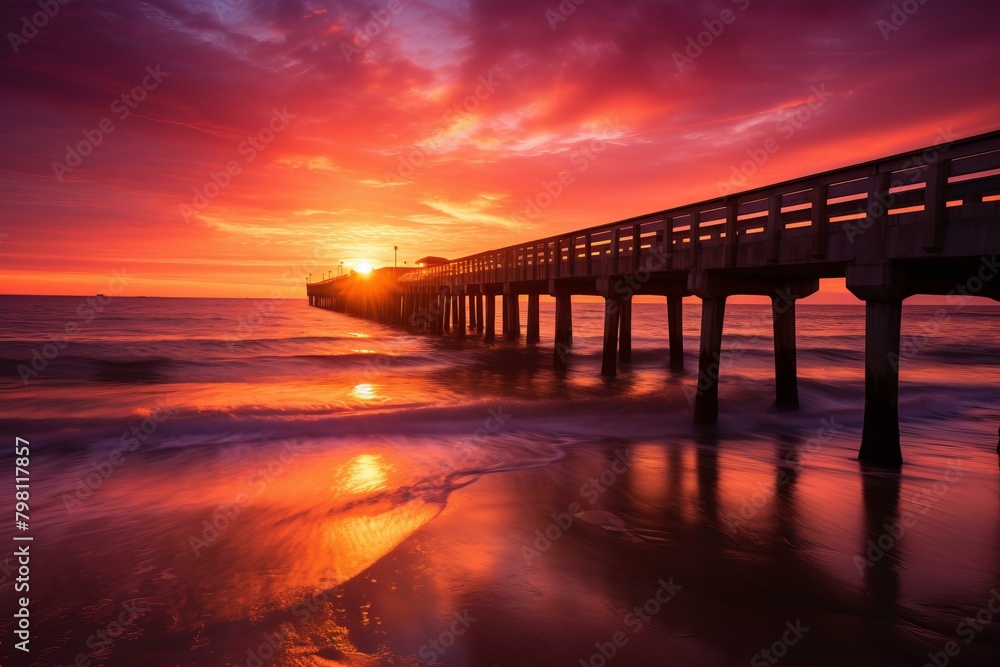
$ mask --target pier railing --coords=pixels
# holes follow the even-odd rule
[[[957,220],[995,214],[1000,198],[1000,132],[993,132],[811,176],[464,257],[441,265],[424,268],[399,277],[400,282],[432,285],[515,282],[575,277],[600,277],[632,272],[644,264],[656,270],[714,269],[827,262],[842,263],[856,260],[856,239],[866,231],[874,217],[886,216],[888,231],[882,252],[886,259],[925,257],[937,253],[952,254],[944,246],[945,226]]]

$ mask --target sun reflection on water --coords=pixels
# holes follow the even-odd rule
[[[339,491],[347,491],[353,493],[363,493],[382,490],[387,487],[388,474],[393,469],[380,454],[362,454],[356,456],[337,469],[337,482],[332,488]]]
[[[367,383],[364,383],[355,385],[349,393],[349,396],[366,402],[375,400],[381,397],[376,393],[375,385]]]

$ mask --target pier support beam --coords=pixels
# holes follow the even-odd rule
[[[430,296],[430,306],[429,311],[432,323],[431,332],[435,334],[440,334],[443,332],[444,320],[444,296],[439,291]]]
[[[713,424],[717,422],[718,414],[718,383],[721,360],[721,348],[726,300],[725,296],[704,298],[702,303],[701,330],[699,352],[699,368],[694,405],[694,420],[696,424]]]
[[[915,291],[917,278],[889,261],[847,265],[846,284],[850,292],[866,302],[865,353],[865,407],[862,438],[857,459],[871,464],[896,467],[902,464],[898,416],[898,370],[900,343],[902,303],[904,298]]]
[[[465,338],[467,335],[467,330],[464,288],[456,288],[459,290],[453,295],[454,313],[454,332],[457,338]]]
[[[477,312],[475,306],[477,296],[469,293],[468,298],[468,308],[469,318],[468,329],[478,329],[477,320]]]
[[[488,292],[485,296],[485,325],[484,342],[495,342],[496,332],[495,328],[496,320],[496,295]]]
[[[476,329],[477,333],[484,333],[484,310],[483,305],[484,294],[477,294],[475,297],[476,325]],[[489,298],[494,299],[491,295]]]
[[[683,302],[681,296],[667,296],[667,313],[669,337],[669,353],[670,367],[672,371],[683,371],[684,367],[683,344]]]
[[[439,290],[437,297],[437,319],[438,325],[436,333],[443,335],[447,329],[446,328],[447,319],[449,312],[448,307],[447,294],[445,290]]]
[[[900,344],[902,300],[868,300],[866,304],[865,391],[865,407],[863,432],[858,458],[863,461],[889,466],[900,466],[902,461],[898,420],[898,364]]]
[[[771,299],[773,322],[776,393],[776,409],[781,410],[793,410],[799,407],[797,384],[797,370],[795,324],[795,300],[772,295]]]
[[[504,292],[501,298],[501,333],[504,338],[508,338],[508,332],[510,321],[510,295]]]
[[[516,341],[521,337],[520,324],[520,319],[519,296],[516,292],[513,292],[508,289],[505,293],[507,304],[507,311],[505,314],[505,328],[506,336],[509,341]]]
[[[620,315],[619,358],[620,363],[631,363],[632,344],[632,298],[625,298],[620,301]]]
[[[539,320],[540,298],[538,293],[528,294],[526,344],[536,344],[540,342]]]
[[[621,304],[621,299],[612,297],[605,297],[605,309],[604,330],[601,375],[608,377],[615,377],[617,373],[617,349],[620,326]]]
[[[714,423],[718,420],[718,385],[722,360],[721,342],[726,298],[732,295],[756,295],[769,296],[772,304],[775,352],[776,384],[776,407],[784,410],[798,405],[795,350],[794,302],[818,290],[818,279],[787,278],[775,276],[698,271],[689,274],[689,288],[703,300],[701,336],[699,351],[699,370],[695,392],[695,423],[707,424]]]
[[[554,346],[554,355],[553,360],[556,368],[562,368],[566,365],[568,354],[568,349],[572,344],[572,304],[570,294],[556,294]]]

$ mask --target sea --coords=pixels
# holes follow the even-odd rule
[[[1000,327],[1000,309],[964,303],[904,307],[899,394],[903,468],[871,468],[856,461],[864,412],[864,307],[799,304],[796,310],[800,409],[788,413],[774,409],[774,360],[769,306],[730,304],[726,311],[717,426],[692,424],[701,305],[684,304],[684,371],[670,370],[664,300],[633,304],[633,358],[612,379],[600,376],[603,306],[574,300],[574,339],[565,370],[552,367],[553,302],[542,299],[540,344],[424,335],[312,307],[303,300],[2,296],[0,302],[0,469],[4,514],[0,556],[0,664],[7,666],[269,666],[545,667],[789,665],[1000,665]]]

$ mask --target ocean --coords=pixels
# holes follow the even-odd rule
[[[633,359],[612,379],[600,377],[602,304],[574,302],[574,342],[566,370],[552,369],[553,303],[542,301],[541,345],[418,335],[288,300],[0,296],[0,458],[11,515],[15,512],[14,477],[30,473],[25,528],[4,521],[8,549],[0,557],[0,586],[7,611],[0,623],[0,661],[3,665],[208,666],[446,665],[450,667],[714,665],[1000,665],[1000,488],[996,447],[1000,413],[1000,309],[967,305],[904,306],[899,395],[904,466],[899,472],[865,467],[855,460],[864,417],[864,307],[798,305],[799,411],[775,412],[770,311],[765,305],[728,305],[717,427],[694,427],[690,396],[696,380],[700,305],[684,305],[685,372],[669,370],[664,302],[633,305]],[[27,546],[31,557],[26,581],[14,550]],[[28,619],[12,617],[20,597],[29,597]]]

